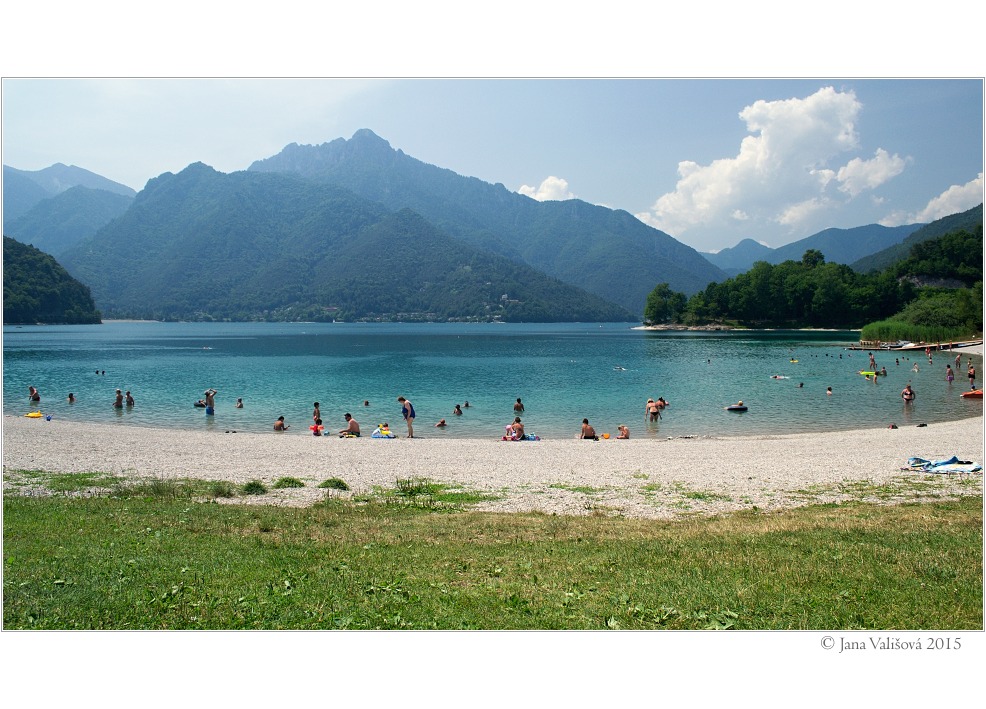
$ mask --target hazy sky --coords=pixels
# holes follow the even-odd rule
[[[711,80],[363,79],[5,79],[3,83],[3,164],[33,171],[58,162],[76,165],[140,190],[148,179],[199,160],[223,172],[241,170],[292,143],[321,144],[367,128],[417,159],[542,199],[576,198],[629,212],[699,250],[716,250],[750,237],[776,247],[828,227],[923,222],[979,204],[983,190],[983,84],[981,80]]]

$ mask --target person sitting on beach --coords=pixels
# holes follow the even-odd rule
[[[123,408],[123,395],[122,390],[116,388],[116,394],[115,399],[113,405],[114,408]]]
[[[460,405],[456,404],[454,408],[453,413],[455,415],[462,415],[463,413]]]
[[[347,427],[339,431],[340,437],[360,437],[360,427],[357,421],[353,418],[351,414],[347,412],[344,417],[347,423]]]
[[[910,384],[907,384],[901,394],[902,398],[906,403],[910,403],[914,400],[916,395],[912,388]]]
[[[396,438],[396,434],[392,433],[389,428],[389,424],[387,422],[383,422],[375,429],[371,435],[371,437],[376,438]]]
[[[520,417],[516,417],[510,427],[512,431],[511,436],[512,440],[523,440],[525,435],[525,429]]]
[[[242,398],[237,398],[237,399],[234,405],[235,408],[243,408],[243,403]]]
[[[620,439],[630,439],[630,433],[628,427],[624,424],[618,425],[619,435],[615,438]]]
[[[285,424],[284,416],[280,416],[275,422],[273,426],[274,431],[281,432],[288,431],[289,425]]]
[[[651,421],[657,421],[660,417],[660,406],[652,399],[648,399],[645,408],[645,414],[648,415]]]
[[[512,409],[517,413],[521,413],[525,412],[525,408],[521,400],[521,398],[517,398],[515,403]]]
[[[314,436],[322,436],[324,431],[323,421],[318,417],[310,428]]]
[[[448,426],[447,425],[446,421],[443,417],[439,422],[435,424],[435,427],[443,428]]]
[[[598,436],[595,431],[593,427],[589,424],[588,419],[583,419],[581,430],[579,438],[581,439],[598,440]]]

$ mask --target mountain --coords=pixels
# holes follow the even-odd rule
[[[44,169],[35,171],[20,170],[3,164],[3,207],[4,233],[7,234],[8,225],[44,199],[53,197],[73,187],[80,186],[95,190],[102,190],[130,198],[136,194],[133,189],[92,172],[76,166],[68,166],[61,163],[57,163]]]
[[[4,233],[8,222],[24,214],[31,209],[34,205],[50,196],[50,193],[20,171],[3,165],[3,209]]]
[[[946,216],[916,230],[900,243],[862,258],[850,264],[854,271],[865,273],[883,270],[908,257],[912,249],[916,244],[960,230],[975,232],[977,226],[981,226],[983,222],[983,204],[964,212]]]
[[[8,166],[3,166],[8,170],[21,174],[36,183],[52,196],[76,186],[80,186],[104,190],[132,198],[136,194],[133,189],[85,169],[72,165],[65,165],[60,162],[45,168],[35,171],[17,170]]]
[[[569,284],[574,284],[636,313],[642,313],[648,294],[658,282],[667,282],[676,292],[695,293],[712,281],[723,280],[727,275],[702,257],[697,251],[646,225],[625,211],[616,211],[575,200],[560,202],[539,202],[496,185],[428,164],[407,155],[365,128],[346,140],[341,138],[318,146],[290,144],[277,155],[253,163],[248,171],[289,173],[343,187],[395,211],[408,207],[449,234],[483,250],[496,253],[535,268]]]
[[[872,224],[848,229],[830,228],[778,248],[772,249],[747,238],[734,247],[723,250],[715,254],[704,254],[709,261],[734,275],[747,271],[757,261],[765,261],[771,264],[778,264],[788,260],[800,261],[807,250],[811,249],[820,250],[828,263],[850,264],[859,259],[904,241],[911,234],[922,227],[921,223],[894,227]]]
[[[744,272],[750,268],[754,262],[768,260],[769,256],[774,250],[752,239],[747,238],[742,240],[733,247],[725,248],[716,253],[703,253],[706,259],[723,270],[731,276]]]
[[[82,240],[94,234],[98,229],[125,212],[134,198],[105,190],[75,186],[55,196],[43,199],[24,214],[8,222],[5,228],[5,234],[23,243],[30,244],[56,257],[60,257],[64,252]]]
[[[100,314],[96,310],[88,288],[74,279],[49,255],[32,246],[24,244],[5,236],[3,242],[3,324],[36,323],[56,324],[63,323],[79,324],[100,322]]]
[[[395,214],[342,188],[290,175],[242,172],[225,175],[197,162],[177,174],[166,173],[148,182],[128,211],[63,256],[69,271],[89,284],[102,310],[116,317],[253,320],[412,319],[418,320],[483,319],[562,321],[573,320],[632,320],[634,315],[595,296],[498,255],[486,253],[448,235],[408,209]]]

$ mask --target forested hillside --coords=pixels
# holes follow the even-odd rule
[[[932,342],[961,339],[982,334],[983,320],[982,269],[983,242],[981,221],[972,233],[961,229],[914,245],[906,258],[877,273],[858,273],[846,265],[825,263],[823,253],[809,249],[798,262],[791,260],[775,265],[760,261],[747,272],[721,283],[714,283],[689,299],[660,283],[650,292],[644,322],[695,325],[714,323],[754,327],[805,327],[862,329],[862,339],[888,341],[903,339]]]
[[[24,214],[8,223],[5,229],[5,234],[23,243],[30,244],[58,258],[66,251],[90,236],[113,219],[123,214],[132,202],[134,198],[104,190],[75,186],[55,196],[44,199],[35,205]]]
[[[84,324],[100,322],[100,313],[96,310],[88,288],[74,279],[49,255],[31,246],[20,243],[8,237],[4,237],[3,258],[3,280],[4,324],[40,323],[53,324]]]
[[[635,313],[642,312],[647,294],[655,281],[665,281],[685,293],[695,293],[712,280],[721,280],[727,275],[707,261],[698,252],[625,213],[575,200],[542,203],[508,190],[502,185],[494,185],[413,159],[368,130],[360,130],[349,141],[340,139],[318,146],[289,145],[278,155],[253,163],[250,171],[290,173],[340,186],[395,210],[410,208],[447,233],[485,251],[493,252],[533,267],[563,281],[596,294]]]
[[[241,172],[224,175],[199,162],[175,175],[168,173],[150,181],[127,212],[64,256],[67,269],[92,286],[94,296],[107,316],[164,319],[305,320],[359,319],[414,320],[480,319],[573,321],[632,320],[633,314],[592,295],[496,255],[485,253],[449,236],[409,210],[394,216],[384,207],[338,187],[289,175]]]
[[[863,273],[869,273],[888,268],[897,262],[906,258],[915,245],[924,241],[937,238],[951,232],[962,230],[974,232],[977,226],[983,223],[983,204],[961,213],[946,216],[922,227],[911,234],[901,243],[860,259],[850,264],[855,271]]]

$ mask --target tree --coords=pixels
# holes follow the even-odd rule
[[[672,291],[668,283],[659,283],[647,297],[644,313],[644,322],[650,325],[654,324],[680,321],[681,316],[685,310],[687,299],[683,293]]]
[[[802,264],[809,268],[813,268],[825,264],[825,258],[821,251],[814,249],[808,249],[804,254],[802,258]]]

